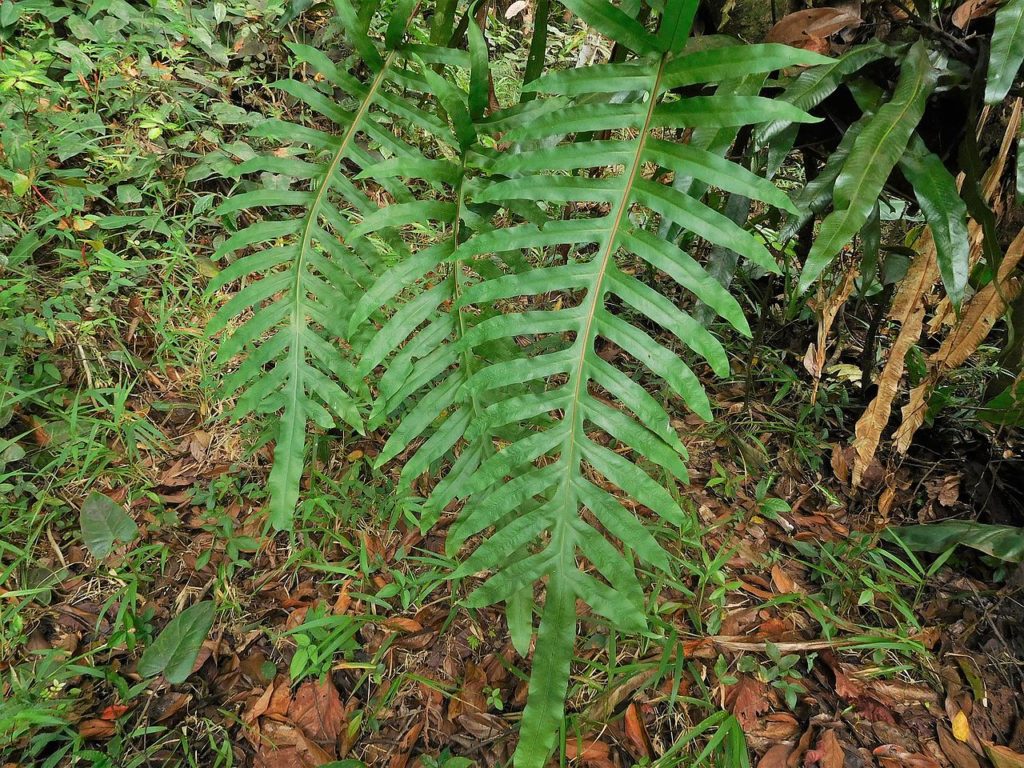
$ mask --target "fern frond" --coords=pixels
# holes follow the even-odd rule
[[[798,291],[806,291],[842,249],[867,222],[892,171],[903,155],[923,115],[927,101],[937,83],[937,72],[929,60],[926,47],[920,40],[908,52],[891,99],[878,108],[853,142],[848,156],[836,180],[833,195],[833,211],[823,220],[817,237],[804,265],[798,284]]]
[[[500,123],[504,142],[554,142],[574,132],[577,141],[497,156],[489,170],[502,178],[475,192],[474,201],[502,206],[526,201],[553,219],[475,235],[454,249],[454,262],[496,249],[563,247],[570,251],[567,263],[497,276],[470,285],[456,301],[457,307],[485,307],[509,300],[535,307],[480,319],[455,344],[460,351],[519,337],[544,339],[543,352],[488,364],[467,376],[468,395],[480,398],[486,430],[507,429],[514,438],[454,480],[454,496],[465,501],[463,513],[447,534],[450,553],[484,530],[494,528],[463,564],[456,575],[490,574],[466,601],[473,607],[508,600],[510,629],[520,641],[532,631],[531,611],[522,609],[539,581],[546,585],[527,705],[515,765],[542,766],[553,748],[563,711],[579,598],[618,629],[644,630],[643,595],[633,562],[666,569],[669,557],[620,501],[620,493],[636,500],[683,533],[692,532],[693,523],[681,510],[672,491],[677,481],[686,482],[686,452],[663,406],[628,375],[597,353],[599,339],[621,349],[705,420],[712,418],[708,396],[684,356],[701,358],[721,377],[729,374],[729,362],[720,341],[673,302],[635,276],[645,268],[660,273],[712,308],[739,333],[750,335],[739,303],[686,252],[635,222],[671,220],[712,243],[729,247],[767,270],[778,271],[774,260],[757,238],[693,196],[655,180],[647,169],[665,169],[793,212],[793,204],[769,182],[705,149],[666,141],[668,130],[688,128],[710,130],[777,120],[806,122],[814,119],[798,108],[753,95],[676,95],[672,89],[825,60],[821,56],[777,45],[746,50],[682,52],[696,2],[666,3],[659,34],[652,34],[609,2],[576,0],[564,3],[590,23],[648,57],[631,62],[551,74],[530,85],[555,100],[553,109],[506,116]],[[640,90],[646,97],[629,102],[566,102],[583,94],[617,93]],[[555,220],[568,203],[575,210],[607,209],[595,217]],[[544,293],[565,298],[552,310],[537,299]],[[671,338],[655,338],[644,327],[662,328]],[[601,132],[601,141],[583,140],[588,132]],[[596,572],[577,567],[582,557]]]
[[[458,478],[473,473],[493,449],[488,433],[481,427],[482,403],[466,384],[478,366],[474,350],[460,342],[482,316],[470,314],[461,301],[468,285],[482,276],[501,272],[490,263],[490,254],[468,254],[458,248],[472,233],[489,230],[489,215],[468,202],[468,193],[474,182],[472,164],[479,150],[477,124],[487,106],[488,73],[486,43],[480,29],[472,22],[468,28],[471,67],[468,93],[426,68],[423,73],[451,123],[450,143],[458,149],[456,157],[416,164],[384,162],[363,171],[368,177],[396,176],[426,180],[444,189],[441,198],[409,209],[409,216],[395,215],[393,206],[365,219],[359,229],[375,227],[378,223],[408,223],[426,218],[443,227],[443,237],[388,268],[356,304],[349,325],[353,334],[380,308],[390,313],[361,353],[358,374],[365,376],[384,362],[387,368],[380,380],[370,426],[375,426],[401,409],[404,413],[376,460],[378,467],[406,452],[398,490],[404,496],[414,480],[461,445],[457,457],[420,512],[420,525],[429,529],[453,495]],[[409,288],[427,283],[431,286],[406,297]]]
[[[240,280],[244,286],[221,309],[209,326],[210,334],[232,329],[221,344],[217,360],[224,365],[241,353],[246,358],[224,384],[228,392],[241,392],[234,413],[237,418],[251,412],[278,414],[273,467],[269,481],[271,523],[278,529],[290,527],[299,492],[309,422],[327,430],[343,423],[362,431],[363,385],[342,341],[347,340],[350,308],[371,283],[381,261],[377,246],[363,235],[376,230],[378,238],[400,253],[403,245],[385,231],[408,220],[439,213],[414,200],[406,187],[384,172],[374,181],[396,204],[381,211],[357,178],[360,171],[381,164],[374,145],[394,163],[440,168],[443,161],[425,157],[420,150],[378,123],[381,117],[433,142],[451,137],[446,123],[423,106],[430,89],[421,59],[468,65],[467,54],[406,43],[405,38],[419,8],[411,2],[398,2],[382,42],[373,40],[349,0],[335,0],[338,18],[370,75],[362,82],[318,50],[298,43],[291,46],[298,63],[317,72],[316,78],[282,80],[274,85],[332,125],[328,131],[269,118],[253,132],[283,145],[275,151],[249,159],[237,167],[237,175],[270,174],[287,179],[288,189],[256,189],[231,196],[218,210],[219,215],[248,217],[254,209],[273,209],[282,218],[261,220],[238,231],[218,248],[215,259],[245,252],[218,275],[213,291]]]

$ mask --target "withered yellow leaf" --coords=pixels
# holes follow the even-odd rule
[[[970,738],[970,726],[968,718],[964,712],[960,709],[954,717],[952,723],[952,730],[953,734],[958,741],[967,742]]]

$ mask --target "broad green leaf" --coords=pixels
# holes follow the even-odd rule
[[[923,114],[927,100],[935,86],[937,76],[929,61],[925,44],[920,41],[912,47],[903,63],[900,77],[891,100],[879,108],[856,139],[836,182],[834,193],[834,210],[823,222],[800,277],[798,291],[806,291],[867,220],[890,174],[902,156],[913,133]]]
[[[15,196],[22,197],[28,192],[31,186],[31,181],[29,177],[21,173],[14,173],[11,182],[11,187]]]
[[[128,543],[134,540],[139,534],[138,526],[121,505],[115,502],[105,495],[98,492],[92,492],[83,503],[80,513],[80,528],[86,547],[95,558],[102,559],[111,552],[116,541]]]
[[[823,212],[832,201],[835,184],[847,161],[850,153],[864,128],[870,123],[873,113],[862,116],[846,130],[839,144],[828,158],[816,177],[808,182],[794,197],[793,201],[799,211],[798,215],[791,217],[779,237],[784,241],[792,239],[816,214]]]
[[[194,665],[203,642],[207,637],[212,627],[215,613],[215,604],[211,601],[203,601],[186,609],[168,623],[150,646],[146,648],[139,662],[137,672],[144,677],[151,677],[162,673],[167,680],[173,684],[184,682],[192,672]]]
[[[718,83],[728,80],[739,79],[755,73],[768,73],[776,70],[794,66],[829,65],[833,60],[819,54],[785,45],[768,43],[764,44],[728,46],[681,55],[667,65],[661,84],[662,90],[703,83]],[[802,110],[814,105],[801,105]]]
[[[677,53],[683,49],[689,39],[691,29],[699,4],[699,0],[675,0],[675,2],[665,2],[658,31],[658,39],[661,49],[669,53]]]
[[[686,144],[653,140],[648,143],[645,157],[679,173],[685,173],[710,185],[753,199],[759,200],[780,209],[796,213],[797,209],[788,196],[769,181],[757,175],[717,154]]]
[[[600,64],[563,70],[555,70],[524,86],[528,91],[571,96],[579,96],[591,93],[598,93],[640,91],[649,86],[653,72],[653,64],[646,62],[629,62]],[[580,145],[582,149],[586,149],[586,145]]]
[[[589,24],[610,39],[629,48],[638,54],[661,53],[667,46],[643,27],[638,21],[607,0],[561,0],[564,5]],[[680,3],[687,2],[691,0],[675,0]]]
[[[915,195],[928,223],[934,240],[940,274],[948,295],[955,308],[959,309],[963,299],[970,269],[969,257],[970,241],[967,225],[968,215],[966,205],[960,196],[955,180],[938,156],[928,150],[919,136],[914,135],[900,163],[901,170],[913,187]]]
[[[545,765],[556,744],[560,725],[564,715],[564,706],[576,634],[576,596],[567,580],[569,569],[576,568],[569,553],[563,553],[559,568],[549,581],[532,663],[528,695],[528,707],[524,713],[520,728],[520,736],[513,762],[514,768],[534,768]]]
[[[952,520],[924,525],[909,526],[892,529],[886,532],[887,538],[900,540],[909,550],[939,553],[960,545],[975,549],[998,559],[1015,563],[1024,562],[1024,529],[1015,526],[984,524],[971,521]]]
[[[988,104],[999,104],[1005,99],[1016,78],[1024,59],[1024,0],[1007,0],[996,12],[995,28],[991,42],[985,99]]]
[[[777,97],[804,110],[810,111],[838,89],[845,79],[865,66],[889,54],[890,48],[878,40],[861,45],[855,45],[848,52],[836,59],[826,62],[800,73],[792,83]],[[784,121],[775,121],[759,128],[755,134],[755,142],[762,146],[777,136],[790,124]]]

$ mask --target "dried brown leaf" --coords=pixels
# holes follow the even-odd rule
[[[900,330],[892,346],[878,383],[878,392],[856,423],[853,445],[856,453],[852,477],[852,486],[859,486],[865,470],[874,457],[884,430],[891,414],[891,410],[904,369],[904,362],[907,351],[920,339],[925,312],[924,295],[938,277],[938,270],[935,244],[930,232],[926,229],[917,248],[917,253],[898,289],[889,312],[889,319],[900,324]]]
[[[954,768],[981,768],[979,761],[969,746],[955,739],[949,729],[940,723],[937,728],[938,739],[941,750]]]
[[[1021,292],[1022,284],[1020,280],[1010,275],[1024,256],[1024,228],[1007,249],[999,268],[996,280],[981,289],[964,306],[950,333],[943,341],[938,350],[928,358],[929,370],[924,380],[912,390],[909,402],[902,409],[903,420],[894,434],[896,449],[901,454],[907,452],[917,431],[924,422],[929,396],[934,387],[945,374],[963,364],[988,335],[1011,301]]]
[[[585,711],[585,719],[592,722],[605,723],[617,709],[620,704],[627,699],[637,690],[649,681],[656,674],[657,669],[652,667],[629,678],[623,682],[601,694]]]
[[[845,761],[844,751],[834,731],[829,730],[824,732],[818,740],[815,749],[807,752],[804,759],[804,766],[811,766],[816,764],[821,768],[843,768]]]
[[[454,720],[464,713],[481,713],[487,711],[487,698],[483,691],[489,683],[482,668],[471,661],[466,664],[462,685],[458,693],[449,701],[448,714],[449,719]]]
[[[739,678],[737,683],[729,688],[726,698],[726,705],[729,710],[736,718],[745,730],[755,724],[759,716],[768,710],[767,689],[765,684],[750,676],[744,675]]]
[[[593,739],[572,739],[566,741],[566,757],[571,760],[576,760],[591,768],[611,768],[615,765],[611,761],[609,744]]]
[[[114,734],[116,729],[115,721],[98,718],[84,719],[78,725],[78,732],[81,737],[88,740],[103,740],[111,738]]]
[[[828,347],[828,337],[835,320],[853,290],[858,272],[855,267],[851,267],[845,273],[841,282],[829,296],[820,302],[819,318],[816,343],[811,345],[814,350],[812,363],[809,367],[806,355],[804,363],[811,373],[814,381],[811,397],[812,404],[816,401],[816,397],[821,375],[825,367]],[[812,353],[809,347],[808,354]]]
[[[882,433],[888,423],[893,403],[903,375],[906,353],[920,338],[925,310],[920,295],[911,312],[906,316],[878,381],[878,392],[856,423],[853,445],[856,453],[852,478],[853,487],[859,486],[865,470],[872,460],[878,447]]]
[[[787,760],[793,750],[792,746],[785,744],[774,744],[764,755],[757,764],[757,768],[787,768]]]
[[[626,709],[624,717],[624,726],[627,739],[634,748],[633,752],[641,758],[651,758],[655,757],[654,749],[647,731],[641,711],[636,702],[631,702]]]
[[[349,580],[345,579],[341,585],[338,596],[332,608],[333,615],[343,615],[347,612],[352,603],[352,599],[349,593]]]
[[[955,9],[952,15],[952,22],[957,28],[962,30],[966,28],[971,21],[987,16],[993,13],[998,6],[998,0],[967,0]]]
[[[393,754],[387,768],[405,768],[411,755],[411,753],[418,740],[423,728],[423,721],[418,721],[410,726],[402,736],[397,748],[397,751]]]
[[[192,695],[187,693],[168,691],[155,698],[150,706],[149,715],[153,722],[164,722],[174,716],[192,700]]]
[[[805,594],[804,588],[800,586],[796,580],[783,570],[779,564],[774,564],[771,571],[772,583],[776,591],[781,594]]]
[[[790,753],[786,759],[786,768],[800,768],[804,757],[807,753],[815,732],[815,726],[809,725],[807,729],[801,736],[795,747]]]
[[[344,724],[344,713],[339,694],[329,678],[322,681],[308,681],[300,685],[288,709],[288,717],[313,741],[332,745],[337,741]]]
[[[775,24],[766,36],[766,42],[784,44],[802,48],[821,44],[816,42],[849,27],[861,25],[862,21],[860,17],[844,9],[824,7],[799,11],[786,15]]]

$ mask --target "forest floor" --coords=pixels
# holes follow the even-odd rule
[[[260,446],[261,422],[232,423],[218,399],[212,343],[202,330],[222,297],[207,295],[213,243],[225,233],[211,209],[230,186],[222,175],[253,150],[244,134],[253,114],[284,109],[264,85],[289,70],[275,25],[284,9],[213,6],[187,18],[164,4],[151,16],[111,2],[99,10],[54,3],[61,38],[40,17],[14,19],[22,34],[0,63],[0,82],[34,107],[31,122],[0,113],[5,157],[19,154],[33,173],[4,181],[0,242],[10,261],[0,268],[0,733],[0,764],[11,766],[263,766],[301,768],[328,764],[431,768],[505,765],[514,746],[529,664],[513,651],[500,609],[469,611],[458,603],[468,587],[445,579],[453,564],[443,551],[447,520],[422,533],[392,493],[399,463],[376,472],[370,465],[388,434],[318,437],[293,534],[267,535],[265,508],[271,446]],[[917,556],[882,536],[889,527],[954,517],[1020,525],[1023,493],[1019,446],[953,410],[926,430],[903,462],[876,460],[857,491],[850,487],[850,432],[863,404],[843,353],[814,396],[802,360],[815,331],[814,318],[771,329],[762,349],[735,348],[734,383],[708,383],[717,418],[710,425],[680,412],[677,424],[692,458],[683,503],[703,524],[699,546],[678,544],[676,581],[644,573],[651,632],[640,638],[619,637],[598,622],[583,621],[571,683],[565,753],[575,766],[700,766],[704,749],[726,733],[725,711],[742,727],[752,764],[773,768],[1024,766],[1024,571],[966,550],[941,557]],[[218,617],[188,680],[175,685],[136,673],[140,651],[181,608],[202,598],[214,599]],[[82,543],[78,510],[94,490],[125,506],[141,535],[96,561]],[[78,75],[56,83],[47,77],[52,56],[72,60]],[[514,29],[498,66],[522,65]],[[18,259],[28,231],[41,239],[33,258]]]

